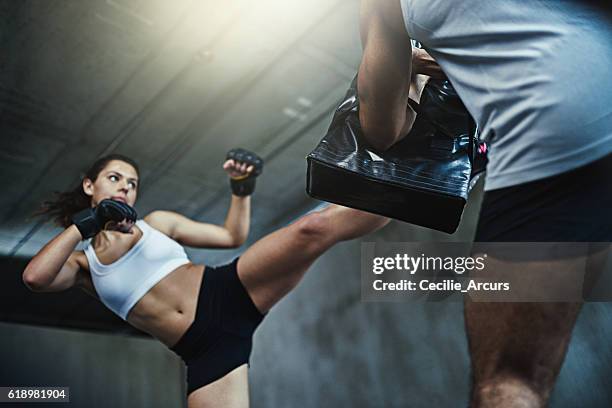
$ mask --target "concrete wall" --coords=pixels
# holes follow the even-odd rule
[[[0,323],[0,386],[70,386],[70,402],[65,404],[19,403],[18,407],[51,405],[55,407],[90,408],[128,407],[179,408],[184,406],[183,366],[178,357],[154,340],[132,337]]]

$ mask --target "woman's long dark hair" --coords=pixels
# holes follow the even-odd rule
[[[91,197],[85,194],[82,185],[82,181],[87,178],[95,182],[99,174],[107,165],[111,161],[115,160],[122,161],[131,165],[139,175],[139,168],[135,161],[128,157],[118,154],[111,154],[102,157],[95,161],[86,173],[80,183],[73,190],[65,192],[55,192],[54,199],[43,202],[41,209],[34,215],[44,215],[52,219],[60,226],[67,227],[72,224],[72,216],[76,213],[86,208],[90,208]]]

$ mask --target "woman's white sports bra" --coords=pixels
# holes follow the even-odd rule
[[[128,314],[134,305],[157,283],[178,267],[190,262],[182,246],[164,234],[148,225],[144,220],[137,220],[136,225],[142,232],[142,236],[139,240],[129,251],[116,261],[107,265],[100,262],[90,241],[86,244],[84,251],[88,261],[93,284],[98,295],[104,304],[123,319],[126,320]]]

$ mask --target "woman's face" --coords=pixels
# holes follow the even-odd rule
[[[132,207],[137,199],[138,179],[138,174],[133,166],[125,162],[118,160],[111,160],[98,175],[95,182],[87,178],[83,180],[83,189],[86,194],[91,197],[91,203],[92,207],[97,206],[103,199],[111,199],[125,202]]]

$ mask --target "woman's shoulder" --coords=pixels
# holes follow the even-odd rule
[[[72,252],[69,258],[69,260],[73,260],[78,265],[81,270],[89,271],[89,265],[87,257],[85,253],[85,250],[77,250]],[[89,245],[89,243],[86,244]]]
[[[90,273],[89,263],[85,252],[81,250],[82,251],[74,251],[70,256],[76,263],[79,267],[77,273],[76,284],[75,286],[79,287],[87,293],[92,296],[97,298],[98,297],[94,287],[92,279]]]
[[[172,236],[177,220],[180,215],[177,213],[171,211],[161,210],[155,210],[148,214],[143,218],[144,223],[153,228],[161,232],[170,237]]]
[[[164,222],[165,221],[169,218],[170,218],[177,213],[173,213],[175,212],[164,210],[154,210],[143,217],[143,220],[150,225],[160,222]]]

